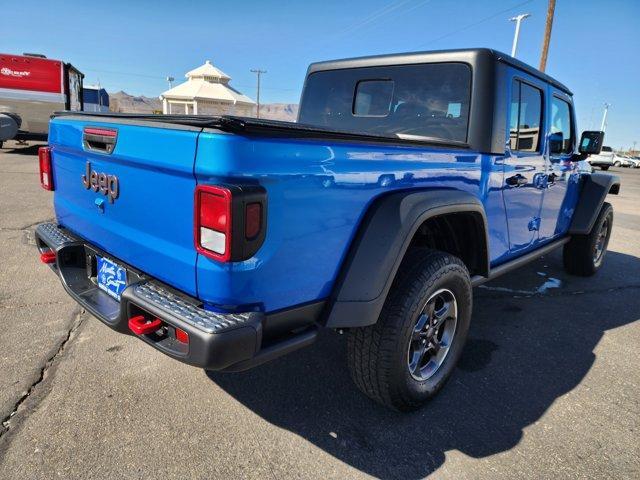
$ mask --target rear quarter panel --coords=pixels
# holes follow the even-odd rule
[[[266,188],[268,199],[267,235],[263,245],[254,257],[244,262],[223,264],[199,255],[197,267],[198,295],[207,302],[232,308],[240,304],[252,304],[269,312],[327,297],[350,244],[369,205],[379,197],[393,191],[430,188],[460,189],[475,194],[483,203],[489,220],[490,250],[492,262],[499,262],[508,255],[508,241],[502,193],[503,169],[502,158],[469,152],[413,146],[373,145],[369,143],[339,142],[328,144],[320,140],[285,139],[231,135],[213,131],[206,131],[200,134],[195,169],[198,184],[212,184],[230,182],[254,182]]]

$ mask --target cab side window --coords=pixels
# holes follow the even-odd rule
[[[561,99],[554,96],[552,99],[551,112],[552,115],[550,132],[552,136],[552,140],[550,144],[552,154],[572,153],[573,149],[573,130],[571,120],[571,107],[569,103]]]
[[[542,114],[542,91],[530,85],[514,79],[512,86],[512,92],[510,110],[510,146],[512,151],[531,152],[535,152],[539,151]]]

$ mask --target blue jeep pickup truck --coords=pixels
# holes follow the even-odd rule
[[[565,268],[574,275],[592,275],[602,266],[614,217],[605,195],[619,193],[619,179],[603,173],[592,173],[584,159],[602,148],[603,132],[584,132],[578,143],[572,93],[558,81],[507,55],[486,48],[379,56],[317,63],[309,66],[297,123],[234,117],[59,113],[52,117],[48,145],[39,151],[41,186],[53,192],[56,222],[39,225],[35,231],[41,259],[57,273],[70,296],[109,327],[137,338],[175,359],[209,370],[241,371],[313,343],[322,327],[346,333],[349,369],[357,386],[372,399],[400,411],[415,409],[436,393],[451,375],[463,349],[472,313],[472,288],[562,246]]]

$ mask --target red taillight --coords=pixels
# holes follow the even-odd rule
[[[261,229],[262,211],[262,205],[259,203],[251,203],[246,205],[245,214],[245,238],[248,240],[254,239],[259,233]]]
[[[195,207],[195,231],[196,249],[201,253],[217,260],[225,262],[230,260],[230,254],[232,223],[231,211],[232,207],[232,195],[229,189],[215,186],[198,186],[196,190]]]
[[[40,179],[41,185],[45,190],[54,191],[52,168],[51,163],[51,148],[47,146],[48,147],[40,147],[38,151],[39,164],[40,174]]]
[[[250,185],[229,184],[224,186],[204,185],[197,185],[195,193],[194,238],[197,251],[206,256],[221,262],[232,262],[243,261],[253,256],[261,246],[264,241],[266,233],[266,218],[267,198],[266,191],[263,187],[256,185]]]

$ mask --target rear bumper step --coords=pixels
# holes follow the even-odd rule
[[[154,332],[135,335],[140,339],[166,354],[185,363],[210,370],[244,370],[260,364],[313,342],[317,335],[317,328],[311,325],[295,334],[288,334],[279,339],[270,339],[269,344],[263,346],[263,329],[266,315],[262,312],[222,313],[205,310],[198,300],[145,275],[123,262],[113,259],[126,269],[129,282],[118,301],[99,289],[95,277],[95,255],[111,257],[63,228],[51,223],[38,225],[36,232],[36,241],[41,257],[49,259],[46,263],[58,274],[65,289],[79,304],[111,328],[122,333],[133,334],[129,327],[129,319],[142,316],[150,323],[160,321],[160,328]]]

